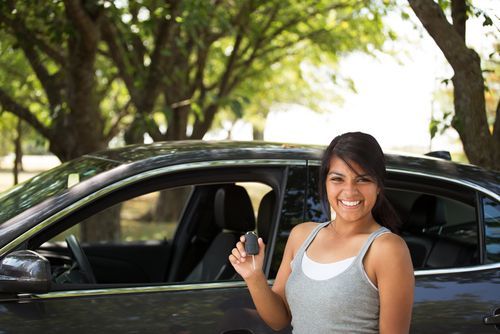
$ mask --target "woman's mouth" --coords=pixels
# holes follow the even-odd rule
[[[352,208],[357,206],[362,202],[359,200],[355,201],[339,200],[340,204],[341,204],[346,207]]]

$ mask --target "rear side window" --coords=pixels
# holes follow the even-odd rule
[[[397,189],[387,189],[387,196],[399,214],[403,223],[402,230],[402,236],[405,240],[410,250],[414,268],[419,269],[451,268],[479,264],[479,252],[478,223],[474,206],[448,197],[425,192]]]
[[[500,204],[496,201],[488,197],[484,197],[482,202],[484,222],[485,231],[486,253],[486,262],[500,262]]]

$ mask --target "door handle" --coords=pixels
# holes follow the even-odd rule
[[[493,315],[485,316],[483,319],[483,323],[487,325],[493,325],[498,329],[500,330],[500,308],[498,308],[494,310]]]

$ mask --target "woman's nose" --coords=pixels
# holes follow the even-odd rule
[[[344,184],[344,188],[343,190],[350,193],[356,193],[360,190],[358,190],[358,186],[356,182],[345,182]]]

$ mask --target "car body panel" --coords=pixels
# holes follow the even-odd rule
[[[270,285],[276,274],[290,229],[304,221],[324,221],[329,219],[323,213],[317,192],[318,176],[322,147],[273,143],[243,142],[180,142],[176,143],[158,143],[103,151],[87,155],[77,161],[80,170],[69,163],[61,166],[0,195],[0,206],[26,191],[38,181],[42,183],[53,178],[58,179],[58,185],[46,191],[48,198],[38,202],[34,199],[35,205],[0,223],[0,257],[17,249],[27,248],[34,238],[79,211],[117,193],[160,178],[174,178],[181,173],[199,174],[238,170],[242,168],[274,168],[284,176],[274,176],[278,200],[270,227],[265,269]],[[247,289],[242,281],[232,281],[184,283],[103,284],[99,286],[69,285],[58,291],[41,294],[0,294],[0,327],[4,333],[66,332],[70,330],[75,333],[102,332],[232,333],[273,333],[257,315]],[[488,196],[494,203],[498,203],[500,189],[499,174],[469,165],[462,165],[434,158],[387,154],[388,188],[427,192],[461,201],[477,208],[479,258],[473,266],[417,270],[412,332],[445,333],[494,333],[496,327],[483,324],[483,317],[493,314],[495,308],[500,307],[500,262],[486,262],[483,217],[480,208],[480,196]],[[89,170],[97,171],[91,178],[82,177],[76,185],[68,187],[64,184],[70,173],[84,173]],[[90,258],[101,253],[112,254],[113,247],[101,247],[89,252]],[[162,252],[175,253],[176,242],[158,248]],[[147,248],[141,247],[146,257],[154,256]],[[156,272],[149,262],[145,271]],[[167,258],[158,256],[158,261],[165,262]],[[186,229],[181,227],[178,233],[185,233]],[[162,266],[154,275],[164,270]],[[282,332],[290,333],[290,327]],[[125,247],[120,253],[127,254]],[[23,198],[28,204],[30,198]]]

